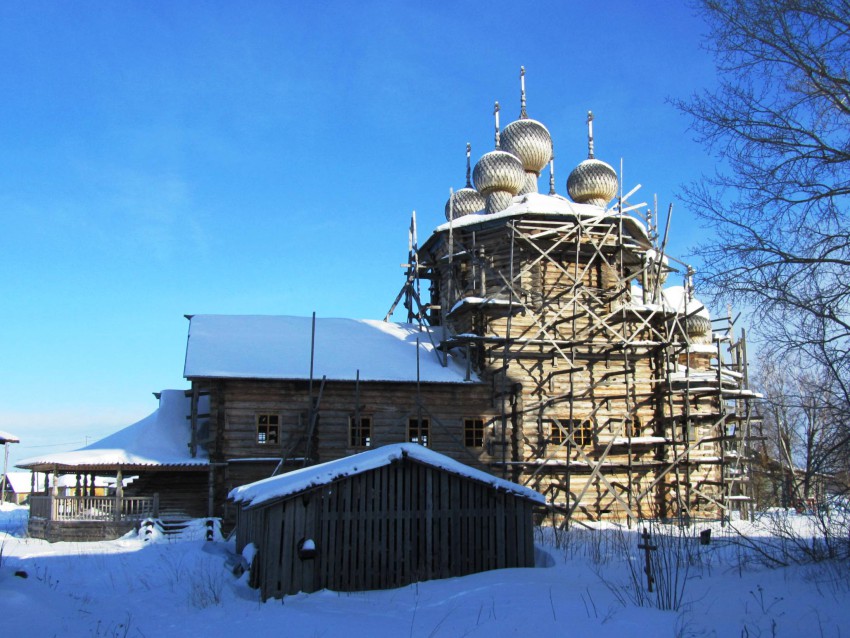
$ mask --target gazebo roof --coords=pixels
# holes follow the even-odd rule
[[[190,399],[183,390],[165,390],[160,393],[160,403],[158,409],[140,421],[87,446],[74,451],[50,454],[24,459],[15,465],[20,468],[42,471],[113,471],[118,470],[197,469],[208,468],[209,461],[205,452],[199,451],[198,456],[192,457],[189,450],[190,436],[190,425],[187,417],[190,413]]]

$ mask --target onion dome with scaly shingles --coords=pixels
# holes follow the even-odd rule
[[[543,124],[533,119],[523,118],[510,123],[501,133],[501,148],[515,156],[521,161],[524,171],[529,174],[520,193],[536,192],[536,181],[541,171],[549,161],[552,155],[552,142],[550,133]]]
[[[483,155],[475,166],[473,174],[473,181],[477,190],[482,196],[486,196],[496,191],[505,191],[516,194],[524,181],[524,169],[518,158],[508,152],[500,150],[494,150]]]
[[[509,124],[501,133],[500,140],[500,148],[514,155],[522,162],[526,177],[525,182],[518,194],[526,194],[530,192],[537,192],[537,181],[541,171],[550,160],[553,154],[553,149],[551,135],[546,127],[538,121],[528,118],[526,110],[525,75],[525,68],[521,67],[520,73],[521,87],[521,100],[520,119]]]
[[[591,158],[583,161],[570,173],[567,182],[567,190],[573,201],[603,207],[614,198],[618,189],[618,180],[615,169],[603,161]]]
[[[483,210],[486,205],[486,200],[479,192],[472,188],[466,187],[454,192],[451,196],[445,207],[446,220],[454,219]]]
[[[446,220],[458,219],[457,218],[483,210],[486,205],[486,200],[479,192],[472,188],[470,177],[470,167],[471,145],[467,142],[466,149],[466,186],[452,194],[446,204],[445,209]]]
[[[699,314],[695,314],[685,318],[685,330],[690,340],[694,343],[706,344],[711,343],[712,335],[711,323],[710,319]]]
[[[500,205],[517,194],[525,182],[525,172],[519,159],[506,151],[494,150],[481,157],[475,167],[473,173],[473,180],[476,188],[480,194],[488,199],[487,213],[498,212],[504,208],[489,206],[490,202]],[[496,194],[500,195],[497,197],[489,197]],[[506,199],[505,194],[511,196]]]
[[[568,193],[574,202],[603,207],[616,195],[618,188],[618,180],[616,172],[609,164],[594,158],[593,133],[592,124],[594,115],[589,111],[587,116],[588,136],[588,159],[581,162],[571,173],[568,178],[567,185]]]
[[[495,150],[488,153],[480,158],[474,169],[473,180],[476,188],[481,195],[486,198],[485,212],[490,213],[500,212],[509,206],[513,197],[518,193],[525,183],[526,175],[521,161],[516,156],[500,149],[499,112],[500,108],[498,100],[494,105],[495,135]]]

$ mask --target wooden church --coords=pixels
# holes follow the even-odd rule
[[[588,157],[569,174],[565,196],[555,192],[552,139],[545,125],[527,116],[523,71],[519,119],[501,129],[496,105],[495,146],[472,167],[467,144],[467,185],[453,193],[445,207],[446,219],[422,244],[411,242],[404,285],[384,321],[276,316],[191,315],[184,374],[188,382],[184,453],[191,468],[193,512],[203,505],[209,515],[232,518],[226,496],[238,485],[393,443],[417,443],[496,476],[526,485],[543,494],[556,520],[722,517],[749,507],[747,451],[754,394],[747,389],[746,335],[735,336],[731,319],[712,320],[693,292],[693,269],[665,254],[668,228],[660,232],[659,215],[623,195],[615,169],[594,156],[592,115],[588,114]],[[174,483],[173,471],[158,484],[154,475],[138,484],[164,492]],[[403,300],[407,323],[390,323],[391,315]],[[540,173],[549,166],[548,194],[539,192]],[[49,460],[28,467],[50,472]]]
[[[192,416],[194,442],[209,451],[215,504],[239,484],[293,467],[339,458],[374,446],[414,441],[492,474],[533,487],[544,495],[558,518],[722,517],[748,506],[746,449],[752,420],[744,335],[735,339],[731,320],[724,318],[714,330],[708,311],[693,295],[693,269],[664,254],[667,231],[659,238],[657,214],[629,204],[610,165],[594,157],[592,115],[588,113],[588,157],[569,174],[566,198],[555,191],[551,134],[542,123],[527,117],[523,70],[520,117],[500,131],[496,105],[495,149],[483,155],[471,171],[467,144],[467,184],[446,202],[446,219],[421,246],[411,243],[405,283],[382,326],[379,322],[281,317],[192,317],[185,375],[191,382],[194,399],[209,396],[210,412]],[[402,298],[408,315],[408,324],[388,323]],[[538,192],[540,173],[549,165],[549,193]],[[667,284],[678,273],[683,285]]]

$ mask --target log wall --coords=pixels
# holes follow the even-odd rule
[[[408,441],[408,423],[420,415],[429,422],[429,447],[468,465],[491,472],[494,460],[501,459],[500,412],[494,403],[491,385],[477,383],[443,384],[422,384],[417,395],[416,383],[360,382],[359,389],[354,382],[326,382],[318,408],[312,443],[308,446],[310,398],[308,381],[286,381],[229,379],[225,380],[193,380],[200,390],[210,392],[210,421],[217,424],[219,434],[210,446],[214,477],[214,515],[224,517],[224,528],[233,521],[234,512],[226,507],[227,494],[235,487],[270,476],[281,461],[280,472],[303,466],[305,457],[311,457],[310,464],[338,459],[367,449],[351,445],[349,433],[351,419],[357,414],[371,421],[371,447]],[[257,416],[261,414],[277,415],[281,424],[277,443],[258,443]],[[484,444],[478,448],[465,446],[463,421],[467,418],[483,419],[485,426]],[[314,398],[318,396],[319,383],[315,381],[313,389]]]
[[[203,517],[207,516],[208,473],[204,467],[204,471],[159,471],[142,473],[124,489],[124,496],[148,496],[154,494],[159,494],[159,513],[161,518]]]

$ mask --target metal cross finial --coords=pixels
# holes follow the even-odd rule
[[[594,159],[593,126],[592,128],[593,116],[592,111],[588,111],[587,119],[588,131],[588,159]]]
[[[652,208],[647,208],[647,227],[649,236],[652,241],[653,235],[653,212]]]
[[[693,296],[694,289],[693,282],[693,277],[696,272],[692,265],[688,265],[686,270],[685,281],[686,304],[693,300]]]
[[[549,164],[550,171],[549,182],[550,189],[549,191],[549,195],[556,195],[555,188],[554,165],[554,154],[552,154]]]
[[[497,100],[494,105],[495,127],[495,148],[498,149],[500,148],[500,135],[499,116],[500,106]]]
[[[466,187],[471,189],[471,178],[470,180],[471,172],[470,168],[471,154],[471,144],[467,142],[466,147]]]
[[[521,66],[520,76],[521,82],[521,108],[520,119],[527,119],[526,102],[525,79],[525,70],[524,66]]]

